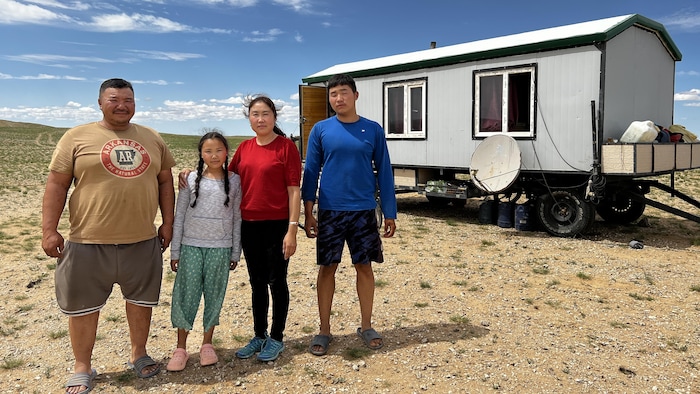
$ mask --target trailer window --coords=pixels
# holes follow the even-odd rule
[[[535,100],[535,66],[474,72],[474,95],[473,99],[474,107],[474,138],[486,137],[496,134],[504,133],[514,137],[535,137]]]
[[[426,80],[414,80],[388,83],[384,84],[384,126],[387,138],[425,138],[426,126]]]

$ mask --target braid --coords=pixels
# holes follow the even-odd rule
[[[226,196],[226,199],[224,204],[227,208],[229,206],[229,202],[230,198],[229,194],[230,188],[230,183],[228,173],[228,155],[225,160],[224,167],[224,188]]]
[[[199,193],[200,180],[201,180],[203,172],[204,162],[203,158],[200,157],[197,172],[197,176],[195,182],[195,198],[191,205],[191,207],[195,207],[196,203]]]

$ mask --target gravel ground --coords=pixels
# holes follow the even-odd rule
[[[399,195],[398,233],[385,241],[386,264],[375,265],[376,282],[374,326],[386,339],[381,351],[368,351],[355,333],[359,323],[359,307],[354,287],[354,274],[346,255],[338,273],[332,323],[334,338],[327,356],[315,357],[306,350],[317,329],[314,244],[300,233],[298,252],[292,259],[289,272],[291,306],[284,352],[275,363],[235,359],[234,352],[252,336],[249,288],[244,260],[231,276],[220,325],[215,332],[215,345],[221,361],[215,366],[201,368],[197,362],[202,323],[199,316],[187,348],[192,355],[184,373],[163,372],[151,379],[138,379],[126,366],[129,352],[127,323],[117,286],[102,314],[92,363],[99,373],[94,393],[168,392],[173,393],[463,393],[493,392],[514,393],[571,392],[641,393],[646,392],[700,393],[699,365],[700,268],[697,263],[699,225],[649,208],[646,214],[648,226],[607,226],[599,220],[585,237],[562,240],[537,231],[525,232],[479,224],[476,201],[462,207],[431,208],[422,195]],[[59,393],[72,368],[72,356],[67,335],[67,319],[57,310],[53,287],[54,261],[45,257],[40,247],[40,188],[4,189],[0,195],[0,328],[0,393]],[[168,318],[173,273],[164,274],[160,306],[155,309],[148,349],[153,357],[167,362],[177,340]],[[628,248],[630,239],[644,240],[644,250]],[[169,272],[168,253],[163,266]]]

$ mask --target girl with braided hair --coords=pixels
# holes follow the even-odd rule
[[[218,132],[209,132],[201,138],[198,146],[199,160],[197,171],[188,175],[189,187],[180,190],[177,200],[171,252],[171,270],[177,273],[172,293],[171,320],[173,327],[177,328],[177,346],[167,366],[168,371],[180,371],[184,369],[189,357],[186,346],[187,337],[192,328],[202,295],[204,299],[203,321],[204,329],[202,345],[199,352],[201,366],[212,365],[219,361],[212,344],[214,327],[219,324],[219,318],[228,283],[229,271],[235,269],[241,257],[241,185],[239,176],[227,170],[229,146],[225,137]]]

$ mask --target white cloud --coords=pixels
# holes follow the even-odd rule
[[[307,0],[273,0],[274,3],[280,5],[285,6],[291,8],[296,12],[305,12],[309,11],[311,7],[311,3]]]
[[[236,95],[238,96],[233,96],[226,99],[209,99],[208,101],[212,103],[234,104],[237,104],[242,105],[245,101],[245,96],[243,95]]]
[[[166,86],[170,84],[166,80],[162,80],[131,80],[130,82],[133,84],[147,84],[151,85]]]
[[[78,103],[70,102],[65,105],[61,106],[33,107],[18,107],[14,108],[0,107],[0,118],[17,121],[41,122],[50,123],[71,121],[70,122],[76,124],[91,122],[101,117],[99,110],[92,106],[85,107]]]
[[[195,2],[203,4],[212,5],[226,4],[231,6],[240,8],[253,6],[257,4],[259,0],[195,0]]]
[[[163,33],[168,32],[190,32],[194,30],[192,27],[173,21],[169,19],[150,15],[138,14],[129,15],[122,13],[120,14],[107,14],[92,16],[92,23],[81,23],[85,26],[95,31],[112,32],[139,31]]]
[[[171,52],[158,51],[138,50],[130,50],[128,51],[138,55],[143,58],[155,60],[167,60],[182,61],[191,59],[202,58],[206,57],[205,55],[193,53]]]
[[[700,13],[689,11],[680,11],[673,14],[668,17],[660,19],[660,22],[668,28],[678,28],[686,30],[693,30],[700,29]]]
[[[113,63],[115,60],[96,57],[79,57],[59,55],[43,54],[25,54],[23,55],[12,55],[4,56],[4,58],[8,60],[35,64],[50,65],[54,65],[63,62],[73,62],[96,63]]]
[[[244,37],[243,42],[268,42],[275,41],[277,37],[283,33],[283,31],[274,27],[266,32],[256,31],[250,32],[250,36]]]
[[[62,9],[83,11],[91,8],[90,4],[86,4],[78,1],[73,2],[69,4],[64,4],[60,2],[52,0],[27,0],[27,2],[35,4],[52,8],[57,8]]]
[[[64,21],[70,21],[71,18],[63,14],[53,12],[32,4],[23,4],[16,1],[8,0],[0,0],[0,24],[49,24]]]
[[[40,74],[32,76],[27,75],[23,76],[15,76],[8,74],[0,73],[0,79],[9,80],[63,80],[80,81],[84,81],[88,79],[81,77],[62,75]]]
[[[690,102],[700,101],[700,89],[691,89],[688,91],[682,92],[674,94],[674,101],[692,101]],[[689,105],[696,106],[696,104],[687,104]],[[700,103],[697,104],[700,105]]]
[[[244,95],[240,94],[226,98],[215,98],[199,100],[166,100],[159,104],[153,105],[148,103],[148,99],[138,100],[134,122],[144,124],[173,122],[178,123],[200,122],[204,128],[207,122],[217,122],[240,121],[244,122],[241,130],[249,131],[243,109]],[[100,119],[102,115],[95,105],[85,106],[75,101],[69,101],[65,104],[60,106],[26,107],[0,107],[0,119],[46,124],[61,124],[70,127]],[[280,99],[272,99],[278,110],[278,123],[284,123],[289,129],[294,124],[298,123],[298,104]],[[130,81],[135,84],[155,84],[168,83],[164,81]],[[0,74],[1,79],[5,74]]]
[[[677,75],[684,76],[700,76],[700,72],[695,71],[691,70],[692,71],[681,71],[677,72]]]

